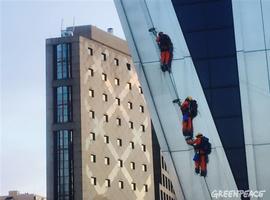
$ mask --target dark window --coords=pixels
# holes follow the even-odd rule
[[[128,62],[126,65],[128,70],[130,71],[131,70],[131,66]]]
[[[88,48],[88,55],[91,55],[92,57],[93,53],[93,49],[89,47]]]
[[[72,131],[70,130],[60,130],[55,132],[54,133],[54,166],[55,191],[55,199],[64,200],[72,200],[73,198],[73,152]]]
[[[130,91],[132,89],[132,85],[129,81],[127,84]]]
[[[140,106],[140,112],[143,113],[144,113],[144,108],[141,104]]]
[[[114,65],[119,66],[119,60],[116,58],[114,58]]]
[[[139,90],[142,95],[143,93],[142,88],[143,87],[139,86]]]
[[[133,108],[132,102],[128,102],[128,108],[131,109]]]
[[[107,75],[104,73],[102,73],[102,79],[103,81],[107,81]]]
[[[133,123],[132,121],[129,121],[129,128],[132,129],[134,128]]]
[[[102,57],[102,60],[105,61],[107,60],[107,58],[105,53],[101,53]]]
[[[61,44],[55,45],[54,50],[54,62],[55,68],[54,66],[55,75],[55,79],[59,80],[60,79],[64,79],[71,78],[71,44],[69,43],[65,43]]]
[[[54,89],[54,103],[55,117],[54,121],[57,123],[69,122],[72,121],[72,90],[71,86],[61,86]]]
[[[94,70],[92,68],[88,68],[88,73],[90,76],[94,76]]]
[[[120,99],[118,98],[116,98],[116,101],[117,105],[120,105]]]

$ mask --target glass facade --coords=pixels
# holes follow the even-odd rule
[[[61,86],[54,89],[54,100],[55,120],[53,120],[57,123],[69,122],[72,121],[72,90],[71,86]]]
[[[249,188],[248,181],[243,125],[241,104],[240,97],[239,81],[234,29],[232,6],[231,1],[225,0],[216,1],[194,0],[172,0],[173,5],[175,10],[189,50],[203,89],[223,146],[238,188],[245,191]]]
[[[54,51],[54,57],[55,57],[54,62],[55,68],[54,66],[55,74],[55,79],[59,80],[60,79],[64,79],[71,78],[71,44],[69,43],[64,43],[56,45],[55,44]]]
[[[56,200],[72,200],[73,198],[73,156],[72,149],[73,151],[72,131],[70,130],[60,130],[54,132],[54,142],[55,168],[54,172],[55,172],[54,178],[55,180],[55,192],[54,196]]]

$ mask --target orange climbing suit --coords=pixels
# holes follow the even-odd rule
[[[161,56],[161,63],[167,65],[169,64],[170,58],[171,57],[170,52],[169,50],[165,51],[161,51],[160,58]]]
[[[195,147],[196,152],[200,153],[199,154],[199,158],[196,162],[195,160],[195,169],[202,170],[200,171],[206,172],[207,168],[207,156],[204,151],[199,148],[196,148],[197,145],[198,147],[201,143],[202,139],[202,137],[199,137],[194,140],[189,142],[189,144],[193,144]]]
[[[161,49],[160,57],[161,61],[161,65],[162,64],[168,65],[171,59],[171,55],[172,57],[171,52],[169,46],[162,46]],[[160,39],[159,35],[156,39],[156,41],[159,45],[160,41]]]
[[[184,136],[193,136],[193,126],[192,119],[189,113],[189,103],[186,99],[181,106],[181,110],[183,111],[183,115],[184,115],[186,116],[183,116],[182,125],[182,131]]]

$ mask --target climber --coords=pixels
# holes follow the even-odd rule
[[[161,68],[164,73],[167,69],[170,74],[171,70],[171,63],[173,55],[173,45],[169,36],[168,35],[163,33],[164,32],[159,32],[156,38],[156,41],[159,47],[161,52],[160,56],[161,62]]]
[[[152,34],[156,37],[156,41],[160,49],[161,55],[160,53],[161,67],[161,68],[164,73],[167,69],[170,74],[171,72],[171,63],[173,56],[173,45],[170,38],[167,34],[165,34],[162,32],[157,33],[156,29],[153,27],[148,30],[148,31],[154,33]]]
[[[183,118],[182,119],[182,131],[186,141],[188,142],[189,140],[193,139],[193,123],[192,121],[197,115],[198,110],[197,112],[198,107],[197,102],[196,100],[193,100],[191,96],[188,96],[182,104],[181,103],[180,99],[176,99],[172,102],[178,104],[181,109]]]
[[[195,140],[189,140],[188,143],[194,147],[195,153],[193,160],[195,161],[195,173],[197,174],[201,173],[199,174],[204,177],[207,175],[207,168],[208,156],[211,152],[211,143],[209,143],[209,139],[201,134],[203,133],[198,133]]]
[[[184,136],[187,142],[193,138],[193,128],[192,119],[190,113],[190,102],[192,99],[191,97],[187,97],[183,103],[181,105],[181,109],[183,117],[182,120],[182,131]]]

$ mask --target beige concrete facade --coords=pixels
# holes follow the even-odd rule
[[[39,195],[26,193],[21,193],[18,191],[9,191],[9,194],[6,196],[0,196],[0,200],[46,200],[46,198]]]
[[[74,36],[68,37],[48,39],[46,43],[47,111],[47,196],[48,200],[54,199],[55,185],[53,139],[54,131],[68,129],[73,131],[73,158],[74,168],[73,177],[74,199],[116,200],[149,199],[155,199],[155,186],[154,181],[151,123],[135,70],[133,66],[126,42],[110,34],[91,26],[75,27]],[[64,123],[54,123],[53,88],[63,85],[72,85],[72,96],[73,118],[72,122]],[[60,43],[71,43],[72,51],[71,56],[72,78],[63,80],[53,80],[53,46]]]

